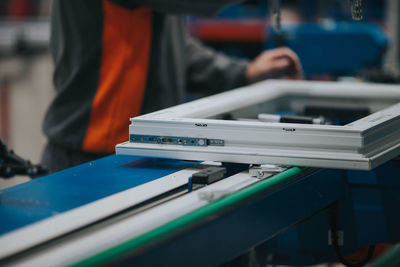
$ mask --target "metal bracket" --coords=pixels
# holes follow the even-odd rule
[[[268,164],[264,165],[256,165],[249,169],[249,175],[253,177],[255,177],[259,179],[265,179],[270,177],[276,174],[284,171],[288,169],[290,167],[275,165]]]
[[[224,146],[224,140],[212,139],[203,138],[187,137],[165,136],[143,135],[136,135],[132,134],[130,137],[130,142],[135,143],[161,144],[175,145],[192,146]]]

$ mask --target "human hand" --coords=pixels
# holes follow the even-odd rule
[[[256,82],[264,79],[273,78],[279,78],[284,76],[295,77],[302,77],[302,67],[299,59],[297,55],[290,49],[286,47],[283,47],[265,51],[256,57],[253,61],[248,64],[246,71],[246,77],[249,82]]]

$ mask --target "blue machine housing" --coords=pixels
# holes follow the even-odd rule
[[[344,255],[360,247],[380,243],[394,243],[400,241],[400,215],[399,211],[400,201],[400,160],[392,160],[371,171],[354,171],[323,169],[304,169],[298,176],[294,176],[280,186],[265,189],[235,207],[227,206],[226,210],[210,215],[178,232],[167,239],[155,240],[150,249],[129,257],[115,260],[127,261],[127,266],[137,265],[156,266],[164,265],[185,266],[212,266],[220,264],[239,255],[256,244],[262,244],[255,248],[255,254],[260,261],[271,264],[298,265],[307,265],[336,260],[332,246],[328,244],[328,231],[330,227],[330,207],[336,202],[337,228],[344,232],[344,245],[341,249]],[[185,161],[113,155],[0,191],[0,236],[28,225],[81,206],[122,191],[162,177],[198,163]]]
[[[342,197],[337,200],[337,217],[338,231],[343,231],[344,246],[340,247],[342,255],[347,255],[360,247],[382,243],[397,243],[400,239],[400,214],[399,210],[400,204],[400,182],[399,178],[400,166],[400,160],[393,160],[371,171],[342,171],[341,173],[344,184]],[[328,231],[330,227],[330,210],[325,210],[299,225],[278,236],[262,245],[258,250],[270,253],[268,264],[289,265],[295,266],[316,264],[323,262],[334,261],[336,257],[333,250],[332,245],[328,244]]]
[[[353,75],[366,68],[379,68],[382,64],[384,53],[388,46],[389,42],[385,33],[380,26],[371,23],[349,22],[335,22],[331,21],[323,23],[283,24],[281,32],[282,36],[278,36],[271,26],[267,28],[268,34],[268,38],[265,43],[265,48],[273,48],[283,44],[291,48],[298,54],[303,65],[304,71],[306,76],[315,75],[335,75],[333,76]]]

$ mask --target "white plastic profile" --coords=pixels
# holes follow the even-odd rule
[[[400,86],[362,83],[297,81],[280,81],[270,80],[162,110],[131,119],[129,130],[130,135],[147,136],[199,138],[224,141],[224,146],[185,146],[174,144],[164,144],[133,142],[126,142],[116,146],[116,153],[121,154],[194,160],[204,160],[260,164],[278,164],[330,168],[369,170],[400,154],[400,102]],[[299,124],[250,121],[221,120],[216,118],[228,113],[251,113],[249,110],[275,105],[285,97],[293,99],[292,106],[297,109],[305,99],[327,106],[338,106],[345,105],[368,107],[373,113],[368,116],[343,126]]]

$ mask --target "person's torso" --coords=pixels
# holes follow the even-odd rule
[[[113,152],[115,144],[128,140],[128,132],[129,118],[180,103],[183,97],[185,85],[184,29],[181,17],[159,13],[142,6],[122,6],[107,0],[55,0],[53,4],[51,50],[55,64],[54,82],[57,94],[46,115],[44,129],[51,142],[74,149],[79,149],[95,152]]]

